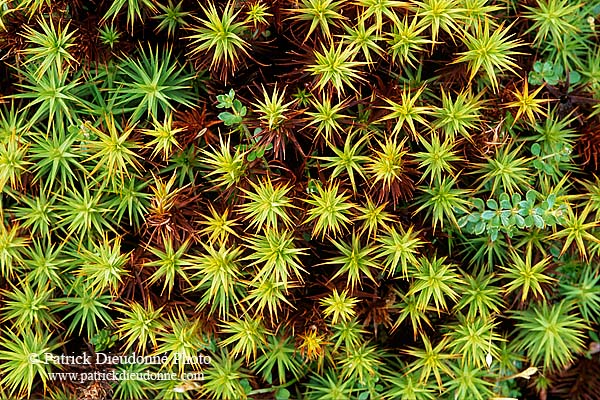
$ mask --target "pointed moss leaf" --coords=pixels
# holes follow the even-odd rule
[[[542,74],[543,73],[549,76],[553,74],[554,73],[553,66],[551,62],[548,61],[543,64]]]

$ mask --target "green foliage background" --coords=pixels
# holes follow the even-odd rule
[[[600,88],[599,1],[549,0],[354,0],[201,1],[175,0],[0,0],[0,288],[0,398],[62,399],[475,399],[526,398],[595,399],[600,388],[598,323],[600,316],[600,178]],[[71,365],[45,356],[85,354],[165,356],[162,364]],[[175,380],[112,380],[81,377],[105,373],[174,373]],[[182,356],[194,358],[200,354],[210,357],[210,363],[182,363]],[[56,372],[77,373],[78,379],[57,379]],[[203,380],[181,378],[189,371],[203,374]]]

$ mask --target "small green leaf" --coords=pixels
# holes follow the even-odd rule
[[[542,84],[544,82],[542,77],[541,74],[531,71],[530,72],[528,76],[528,80],[529,84],[537,86]]]
[[[502,225],[506,227],[507,226],[508,226],[511,224],[510,219],[511,221],[512,213],[509,211],[505,211],[500,214]],[[514,219],[513,217],[512,219]]]
[[[498,209],[498,205],[495,199],[489,199],[488,198],[487,203],[488,208],[493,209],[491,210],[496,210]]]
[[[493,241],[497,240],[499,231],[496,229],[492,229],[490,232],[490,240]]]
[[[481,214],[478,212],[474,212],[468,216],[468,222],[474,223],[478,222],[481,218]]]
[[[481,218],[488,221],[492,219],[496,214],[496,212],[495,211],[487,210],[481,214]]]
[[[232,107],[235,111],[240,112],[243,106],[243,105],[240,100],[236,99],[233,102]]]
[[[241,117],[235,115],[229,112],[223,112],[218,114],[218,118],[225,123],[226,126],[231,126],[237,124],[238,124],[242,121]]]
[[[564,70],[563,66],[560,64],[556,64],[554,67],[554,72],[553,76],[558,78],[559,79],[563,76]]]
[[[514,206],[518,205],[522,198],[520,194],[518,193],[514,193],[512,196],[512,202]]]
[[[527,190],[526,196],[527,202],[531,205],[535,204],[537,197],[536,191],[530,190],[528,192]]]
[[[459,217],[458,222],[457,220],[459,228],[463,228],[464,227],[468,224],[470,216],[464,216],[460,218]]]
[[[485,203],[482,199],[478,198],[474,198],[476,199],[473,199],[473,204],[479,211],[483,211],[485,208]]]
[[[492,219],[490,222],[490,225],[494,227],[499,227],[501,223],[500,218],[500,217],[497,213]]]
[[[545,223],[542,217],[538,215],[533,215],[533,220],[536,227],[542,229],[545,227]]]
[[[532,163],[535,169],[536,168],[538,170],[544,170],[545,164],[540,160],[538,159],[534,159]]]
[[[529,211],[532,206],[533,205],[529,203],[525,200],[523,200],[518,203],[519,209],[519,214],[525,216],[529,214]]]
[[[248,380],[249,379],[243,379],[239,381],[240,384],[244,390],[245,394],[249,394],[252,390],[252,388]]]
[[[291,393],[285,388],[280,388],[275,394],[275,400],[286,400],[290,399]]]
[[[549,76],[551,77],[546,77],[545,80],[548,84],[554,86],[558,84],[559,82],[559,78],[554,76]]]
[[[510,111],[507,111],[505,115],[505,125],[504,125],[508,132],[511,133],[513,132],[513,128],[514,122],[515,122],[514,117]]]
[[[475,229],[475,234],[479,235],[483,233],[485,231],[486,227],[486,226],[485,222],[481,221],[480,222],[476,224]]]

